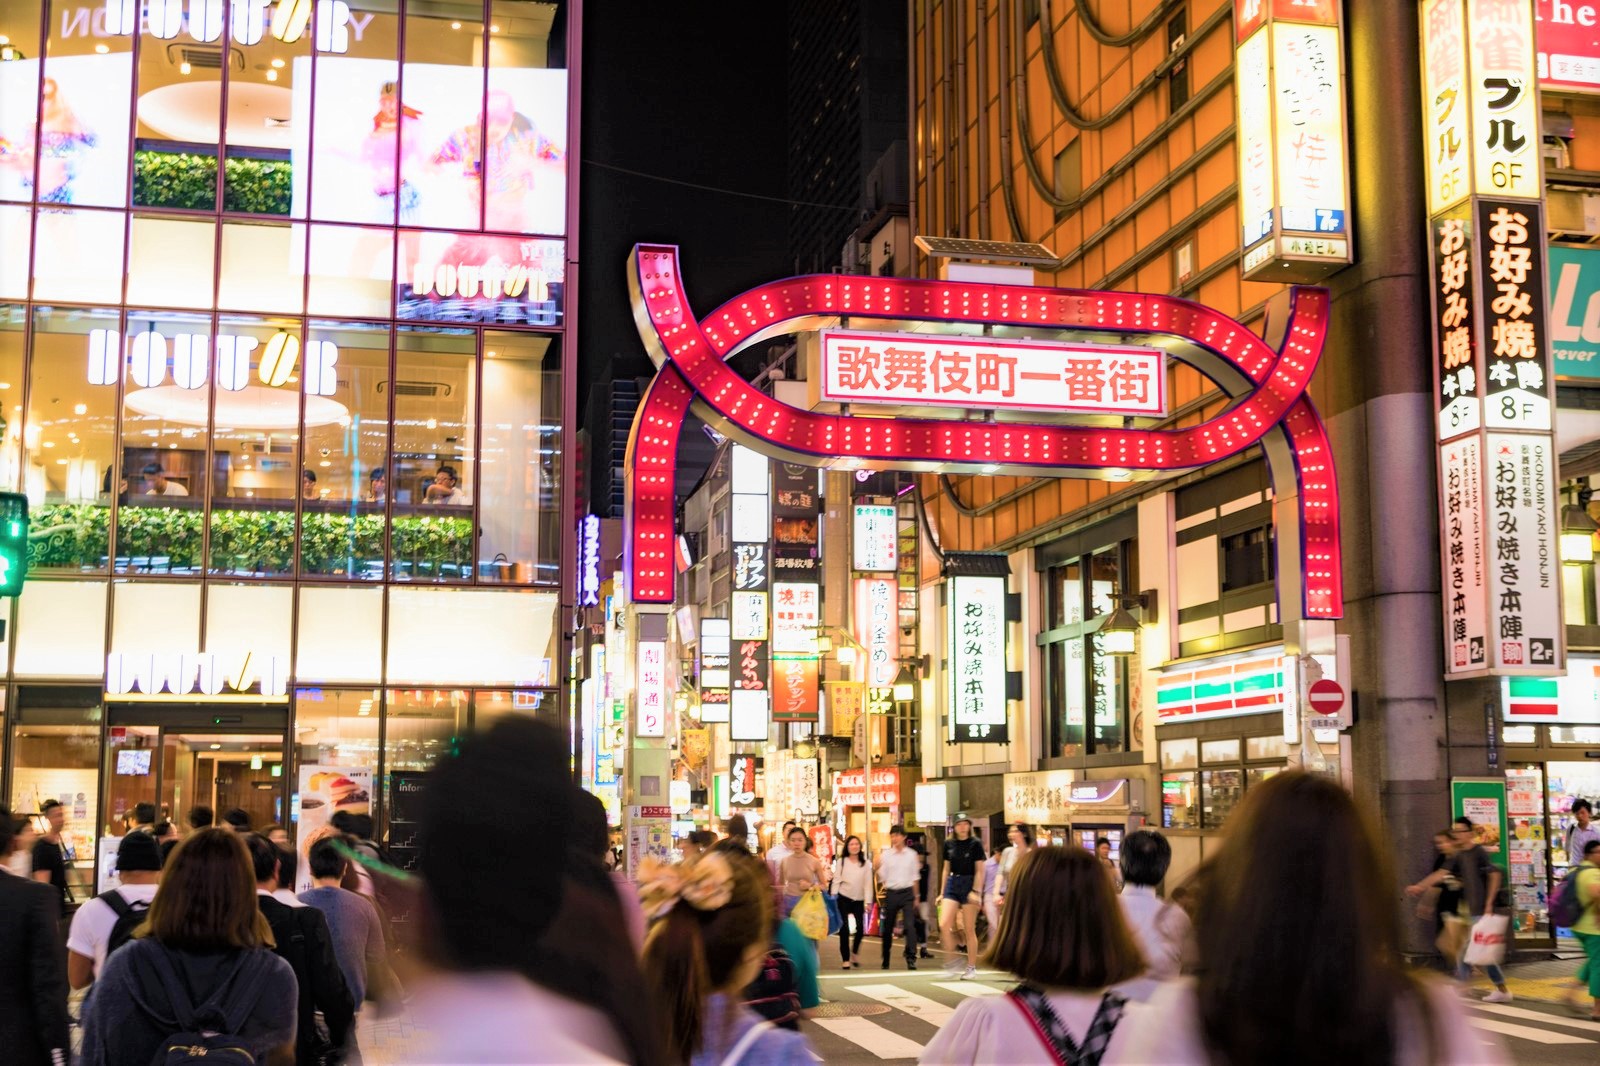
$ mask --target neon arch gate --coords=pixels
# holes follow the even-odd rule
[[[1168,296],[1010,285],[837,275],[804,276],[768,283],[735,297],[701,321],[689,309],[675,246],[636,245],[629,258],[628,276],[636,325],[658,372],[641,401],[628,443],[624,530],[624,571],[631,603],[664,604],[672,602],[676,451],[685,415],[690,409],[715,430],[775,459],[821,467],[865,465],[919,471],[1061,475],[1112,470],[1175,473],[1230,457],[1260,442],[1267,455],[1274,489],[1279,565],[1279,617],[1288,636],[1294,621],[1330,621],[1343,615],[1337,486],[1326,429],[1305,391],[1323,351],[1330,300],[1325,289],[1292,286],[1269,306],[1265,339],[1203,305]],[[1194,366],[1225,390],[1234,402],[1218,417],[1186,429],[1124,429],[1036,423],[869,417],[814,412],[775,401],[739,376],[725,360],[751,344],[843,318],[1071,330],[1095,337],[1156,339],[1175,358]]]

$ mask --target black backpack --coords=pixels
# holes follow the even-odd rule
[[[146,919],[150,904],[147,900],[131,901],[122,896],[118,890],[112,890],[99,897],[109,906],[117,917],[108,937],[106,952],[107,957],[130,940],[133,933]]]
[[[255,1066],[257,1059],[239,1034],[257,1003],[274,957],[264,952],[242,951],[231,970],[217,985],[210,998],[196,1008],[166,948],[158,945],[148,955],[161,987],[161,997],[166,1000],[181,1029],[161,1042],[150,1066]]]
[[[782,947],[774,944],[770,948],[755,979],[742,992],[743,1005],[751,1009],[765,1020],[782,1028],[798,1031],[801,1012],[801,1003],[797,988],[797,971],[794,961]]]

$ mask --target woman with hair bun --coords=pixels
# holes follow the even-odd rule
[[[740,1004],[740,993],[755,977],[767,953],[772,925],[772,889],[763,867],[713,849],[692,862],[676,866],[646,864],[640,876],[640,896],[652,924],[644,949],[644,969],[671,1062],[700,1066],[812,1066],[814,1060],[804,1036],[775,1026]]]

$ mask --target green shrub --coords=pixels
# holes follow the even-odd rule
[[[134,153],[134,203],[139,206],[163,207],[210,211],[216,207],[216,156],[194,153],[147,150]],[[292,197],[292,167],[288,161],[228,157],[225,161],[224,207],[225,211],[287,216],[290,212]]]

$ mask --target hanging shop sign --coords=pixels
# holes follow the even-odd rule
[[[1008,773],[1003,776],[1003,808],[1007,822],[1025,822],[1034,826],[1045,825],[1063,826],[1070,822],[1072,801],[1071,794],[1074,770],[1055,770]]]
[[[820,586],[813,582],[776,582],[772,588],[772,650],[776,653],[795,653],[815,655],[817,647],[816,635],[820,620]]]
[[[580,606],[598,606],[600,597],[600,587],[601,523],[598,515],[590,514],[584,516],[580,523],[579,538],[579,561],[578,590]]]
[[[821,509],[821,498],[818,488],[819,473],[816,468],[792,463],[779,462],[773,466],[773,512],[776,517],[804,518],[817,516]]]
[[[1244,268],[1246,278],[1277,281],[1315,280],[1343,267],[1352,260],[1344,100],[1343,54],[1338,4],[1325,0],[1287,4],[1272,0],[1235,0],[1235,20],[1239,33],[1235,67],[1240,214],[1243,226]]]
[[[1158,415],[1165,412],[1164,354],[1154,347],[1056,343],[1034,340],[825,331],[821,335],[821,399],[833,402],[1037,411],[1074,414]]]
[[[635,736],[657,738],[666,736],[666,698],[665,643],[660,641],[639,641],[638,648],[636,686],[637,709],[635,727]]]
[[[893,505],[858,504],[854,506],[852,535],[853,555],[853,569],[865,572],[892,572],[897,568],[898,544],[896,509]]]
[[[1494,674],[1554,675],[1563,671],[1565,654],[1558,552],[1559,502],[1555,491],[1554,408],[1540,157],[1541,128],[1534,68],[1534,13],[1528,0],[1421,0],[1421,17],[1435,337],[1433,358],[1440,447],[1438,471],[1446,674],[1455,677]],[[1558,316],[1570,322],[1570,299]]]
[[[835,737],[853,738],[855,725],[862,712],[864,693],[863,683],[855,681],[830,681],[826,683],[828,697],[829,733]]]
[[[897,674],[896,655],[896,586],[894,581],[886,578],[864,578],[856,581],[855,638],[866,651],[865,680],[870,687],[879,688],[891,686]]]
[[[194,653],[167,654],[147,652],[112,652],[107,658],[105,695],[122,702],[284,702],[287,698],[288,663],[280,656],[247,651],[232,654]]]
[[[733,587],[735,591],[764,591],[768,586],[770,579],[768,547],[765,543],[738,543],[733,545]]]
[[[1550,244],[1548,249],[1550,300],[1549,328],[1553,372],[1560,377],[1592,380],[1600,379],[1600,249]]]
[[[1157,680],[1157,711],[1159,724],[1265,713],[1281,712],[1285,704],[1285,661],[1280,653],[1216,663],[1200,663],[1162,673]]]
[[[771,661],[772,714],[775,721],[798,722],[816,722],[818,718],[818,659],[813,656],[786,656],[774,655]]]
[[[1568,675],[1561,677],[1509,677],[1501,679],[1503,719],[1509,723],[1536,723],[1600,726],[1600,658],[1574,655],[1568,659]]]
[[[700,671],[699,675],[701,720],[706,723],[724,723],[728,721],[731,684],[731,624],[729,620],[707,618],[700,621],[699,641]]]
[[[730,711],[730,739],[737,741],[766,741],[769,735],[769,693],[764,690],[735,689],[731,694]]]
[[[1573,92],[1600,92],[1600,5],[1591,0],[1536,0],[1537,73],[1542,88]]]
[[[801,816],[816,816],[820,810],[820,771],[817,758],[795,759],[789,764],[790,780],[790,798],[793,812]],[[825,862],[830,861],[832,855],[821,858]]]
[[[757,808],[762,805],[759,783],[763,760],[759,757],[745,754],[735,754],[730,757],[729,783],[728,783],[730,807],[741,809]]]
[[[1007,741],[1005,578],[996,576],[956,576],[949,578],[947,644],[949,656],[950,739],[957,742],[984,742],[1003,743]]]
[[[867,802],[865,769],[859,768],[835,772],[833,776],[833,799],[835,806],[864,806]],[[900,783],[900,772],[898,767],[874,767],[871,772],[871,804],[876,807],[886,807],[899,805]]]
[[[1420,7],[1425,115],[1424,143],[1429,179],[1429,212],[1436,216],[1473,194],[1537,200],[1543,194],[1539,155],[1541,130],[1535,74],[1533,10],[1527,0],[1422,0]]]

